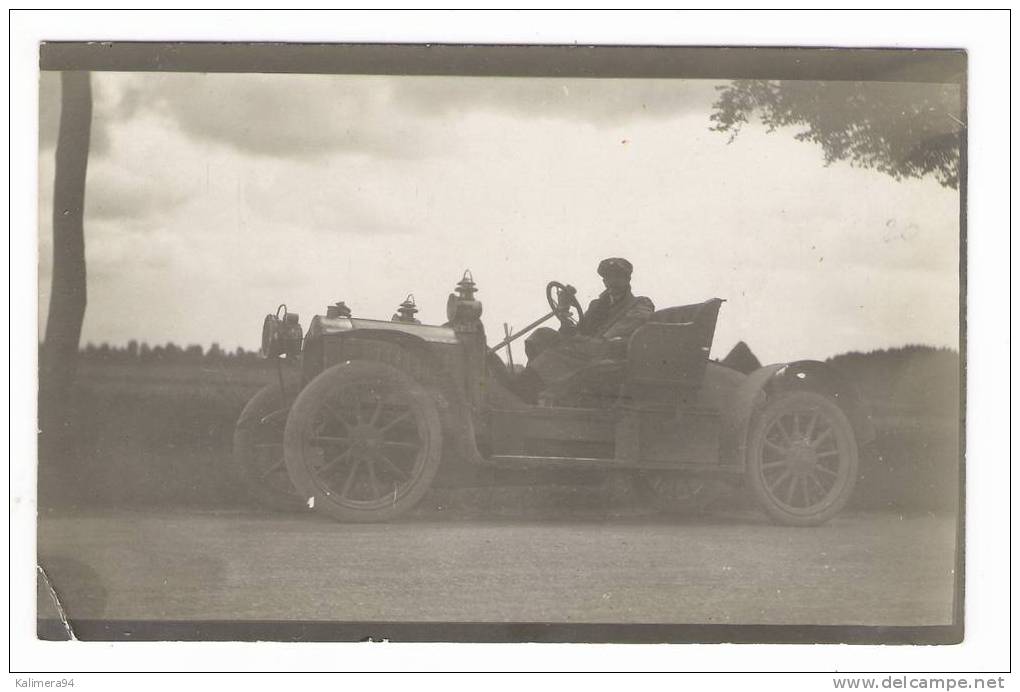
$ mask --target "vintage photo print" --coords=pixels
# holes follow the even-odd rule
[[[963,405],[967,96],[963,51],[376,45],[146,44],[44,43],[39,86],[39,305],[38,636],[43,639],[165,640],[909,643],[954,644],[963,639]]]

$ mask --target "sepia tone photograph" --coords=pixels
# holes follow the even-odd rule
[[[39,639],[167,640],[958,643],[963,639],[963,365],[966,157],[966,55],[961,51],[573,47],[44,43],[39,85],[38,272],[39,415],[37,612]]]

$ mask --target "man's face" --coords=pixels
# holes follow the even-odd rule
[[[606,288],[614,298],[625,294],[630,284],[629,277],[621,273],[615,272],[607,272],[603,279],[604,284]]]

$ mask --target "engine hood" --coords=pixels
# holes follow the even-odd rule
[[[459,341],[454,330],[450,327],[358,318],[328,317],[318,315],[313,318],[306,335],[306,339],[312,339],[329,335],[349,333],[359,331],[389,331],[410,334],[430,343],[457,344]]]

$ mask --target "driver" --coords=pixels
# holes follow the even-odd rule
[[[562,319],[559,331],[548,328],[539,328],[524,342],[529,363],[519,378],[518,391],[527,401],[535,401],[543,388],[554,394],[576,374],[595,363],[618,362],[626,357],[627,340],[634,331],[648,320],[654,311],[654,306],[650,298],[633,295],[631,288],[632,264],[624,258],[608,258],[599,263],[597,273],[602,277],[605,289],[590,305],[577,325]]]

